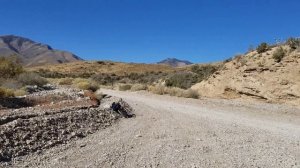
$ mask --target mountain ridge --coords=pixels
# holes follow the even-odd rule
[[[78,61],[82,61],[83,59],[76,55],[70,52],[61,50],[53,49],[50,45],[37,42],[34,41],[28,38],[14,35],[3,35],[1,36],[0,37],[0,56],[8,57],[13,55],[19,57],[21,61],[21,63],[25,66],[33,66],[49,64],[55,64],[71,62]]]

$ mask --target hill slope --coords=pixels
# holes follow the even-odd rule
[[[55,64],[68,62],[72,62],[82,60],[82,59],[75,55],[69,52],[64,51],[56,50],[50,47],[49,45],[38,43],[26,38],[12,35],[8,35],[4,36],[0,36],[0,56],[9,56],[14,55],[18,56],[21,60],[24,66],[32,66],[50,64]]]
[[[217,72],[206,81],[196,84],[191,88],[198,90],[201,95],[209,97],[238,98],[247,98],[263,100],[269,102],[280,103],[284,103],[296,105],[300,105],[300,53],[299,49],[293,50],[287,45],[273,47],[273,48],[263,53],[259,54],[255,51],[248,53],[243,56],[239,56],[224,65],[223,69]],[[278,64],[273,57],[273,53],[281,46],[285,51],[285,56]]]
[[[168,58],[166,59],[161,61],[156,64],[163,64],[168,65],[173,67],[177,67],[189,65],[194,64],[190,62],[185,60],[181,60],[174,58]]]

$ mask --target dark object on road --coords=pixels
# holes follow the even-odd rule
[[[113,102],[111,106],[111,109],[116,112],[120,114],[121,115],[126,118],[130,118],[135,116],[136,115],[132,114],[131,115],[132,109],[126,102],[125,103],[122,99],[117,102]]]

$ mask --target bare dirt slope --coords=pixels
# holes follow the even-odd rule
[[[207,80],[193,86],[192,88],[199,91],[202,96],[218,98],[236,98],[261,100],[269,102],[289,104],[296,105],[300,105],[300,49],[292,50],[288,45],[280,45],[260,54],[255,51],[250,52],[244,55],[237,57],[224,65],[223,69],[214,74]],[[285,50],[285,57],[280,62],[276,62],[272,55],[281,47]]]
[[[251,104],[222,100],[197,100],[155,95],[143,92],[132,93],[107,90],[103,90],[105,93],[124,98],[135,110],[136,118],[122,120],[115,125],[71,144],[67,147],[62,148],[58,147],[50,149],[41,155],[30,156],[12,166],[47,167],[150,167],[227,167],[300,167],[300,109],[283,106],[257,103]]]

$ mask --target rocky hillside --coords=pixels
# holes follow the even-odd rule
[[[190,62],[185,60],[181,60],[174,58],[168,58],[166,59],[161,61],[156,64],[161,64],[168,65],[174,67],[179,67],[194,64]]]
[[[212,97],[233,98],[241,98],[261,100],[273,103],[285,103],[295,105],[300,105],[300,50],[298,45],[298,49],[285,44],[280,46],[270,47],[264,51],[259,51],[260,53],[256,50],[240,56],[235,57],[232,61],[227,62],[221,70],[215,73],[207,80],[193,86],[192,88],[198,90],[202,96]]]
[[[0,36],[0,56],[9,56],[13,55],[18,56],[21,60],[22,64],[25,66],[32,66],[50,64],[55,64],[68,62],[72,62],[82,60],[82,59],[75,55],[69,52],[64,51],[56,50],[50,47],[49,45],[38,43],[26,38],[12,35],[8,35],[6,36]]]

